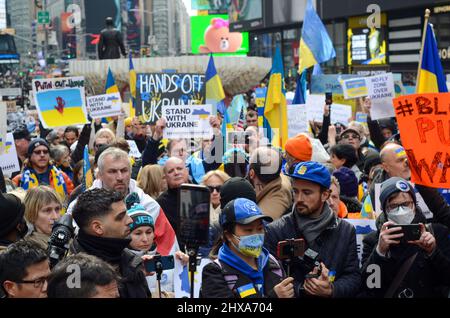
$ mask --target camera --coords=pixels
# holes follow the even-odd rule
[[[306,273],[309,273],[304,277],[307,278],[317,278],[321,275],[322,269],[320,262],[318,258],[319,253],[309,248],[305,251],[303,257],[299,257],[302,268],[304,269]],[[315,269],[316,268],[318,269],[317,274],[308,274],[311,272]]]
[[[74,232],[73,222],[71,214],[65,214],[56,222],[54,224],[52,228],[52,232],[49,239],[47,252],[50,260],[50,267],[52,268],[61,260],[65,257],[69,248],[69,243],[73,236]]]

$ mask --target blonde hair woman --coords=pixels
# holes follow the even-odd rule
[[[161,193],[167,190],[167,184],[163,170],[162,166],[155,164],[153,165],[148,165],[143,168],[140,172],[137,178],[138,187],[144,190],[143,191],[154,199],[158,198]]]
[[[202,185],[204,185],[208,187],[210,191],[211,195],[210,216],[210,224],[217,223],[221,209],[220,208],[220,187],[231,177],[226,173],[219,170],[212,170],[205,174],[202,181]]]
[[[35,241],[41,245],[45,249],[47,249],[47,243],[52,231],[53,224],[58,220],[61,215],[62,205],[60,198],[52,188],[45,186],[40,186],[35,188],[31,188],[27,193],[24,200],[25,210],[25,217],[28,223],[33,224],[33,230],[28,237],[28,239]]]

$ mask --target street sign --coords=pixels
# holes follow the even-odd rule
[[[38,25],[39,24],[49,24],[50,22],[50,18],[49,11],[39,11],[37,14]]]

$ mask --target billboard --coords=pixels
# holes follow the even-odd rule
[[[240,1],[232,1],[229,7],[228,12],[230,23],[230,31],[239,31],[244,30],[246,31],[261,28],[264,26],[263,12],[263,0],[242,0]]]
[[[228,15],[209,15],[205,16],[191,16],[191,46],[193,54],[199,54],[212,52],[218,55],[246,55],[249,51],[249,39],[248,32],[230,32],[227,19],[228,19]]]
[[[191,8],[194,10],[208,11],[209,14],[223,14],[228,12],[228,8],[231,2],[231,0],[192,0],[191,3]]]

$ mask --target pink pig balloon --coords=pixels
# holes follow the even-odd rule
[[[204,35],[205,45],[200,45],[199,49],[201,53],[230,53],[235,52],[241,47],[243,39],[242,34],[238,32],[229,32],[229,22],[220,18],[215,18],[211,20],[211,24],[205,31]]]

